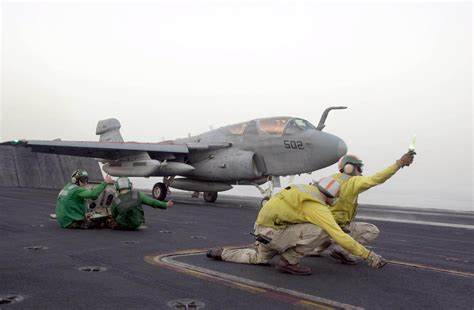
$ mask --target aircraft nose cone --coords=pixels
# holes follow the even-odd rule
[[[334,135],[328,133],[322,132],[318,132],[313,138],[313,157],[312,155],[313,170],[321,169],[337,163],[341,157],[347,153],[347,146],[345,142],[340,138]]]
[[[339,139],[337,147],[337,150],[338,158],[340,158],[345,155],[346,155],[347,151],[347,146],[345,142],[341,139]]]

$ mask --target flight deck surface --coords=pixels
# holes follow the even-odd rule
[[[57,191],[22,188],[0,188],[0,309],[179,309],[178,304],[196,305],[198,309],[395,309],[472,309],[474,301],[474,216],[472,212],[452,212],[406,209],[393,207],[361,206],[358,220],[374,223],[381,229],[380,237],[368,246],[391,262],[381,270],[370,269],[364,261],[354,266],[342,265],[324,253],[322,257],[305,257],[302,263],[312,268],[313,276],[296,276],[279,273],[274,267],[275,259],[270,266],[256,266],[222,262],[205,258],[205,251],[212,247],[249,245],[253,241],[250,235],[259,207],[259,199],[222,196],[213,204],[181,194],[171,196],[177,203],[169,211],[144,207],[146,219],[145,228],[135,232],[103,230],[62,230],[49,214],[54,213]]]

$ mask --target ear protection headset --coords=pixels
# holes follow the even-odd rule
[[[349,163],[344,166],[343,171],[346,174],[351,174],[353,173],[355,168],[352,164]]]
[[[76,184],[78,181],[76,177],[76,176],[79,172],[79,170],[75,170],[71,176],[71,183]]]
[[[75,170],[72,175],[71,178],[71,183],[77,184],[79,181],[83,181],[87,182],[88,180],[88,175],[86,171],[84,170]]]
[[[363,162],[357,156],[353,155],[346,155],[342,157],[341,158],[338,163],[338,167],[340,172],[350,175],[354,174],[356,168],[357,169],[362,170]]]

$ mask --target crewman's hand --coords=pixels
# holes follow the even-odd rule
[[[403,155],[400,159],[396,161],[396,164],[401,168],[408,166],[413,162],[414,158],[414,153],[412,152],[407,152],[407,153]]]
[[[387,261],[381,256],[376,254],[375,252],[371,251],[367,259],[368,265],[371,267],[375,269],[379,269],[383,267],[387,264]]]
[[[110,175],[107,174],[105,178],[105,182],[108,184],[113,184],[114,182],[110,176]]]
[[[173,207],[174,203],[173,200],[169,200],[166,205],[168,207],[166,208],[170,208]]]

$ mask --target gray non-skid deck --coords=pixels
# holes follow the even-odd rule
[[[49,216],[54,210],[57,191],[23,188],[0,188],[0,298],[14,294],[21,295],[24,299],[16,303],[0,304],[0,309],[174,309],[169,306],[174,300],[191,299],[204,305],[204,309],[288,309],[332,307],[337,308],[359,307],[369,309],[472,309],[474,285],[474,245],[473,214],[430,211],[413,211],[396,208],[378,207],[362,207],[359,213],[362,218],[383,218],[402,222],[366,220],[375,223],[381,230],[380,236],[370,247],[393,262],[381,270],[371,270],[364,261],[355,266],[342,265],[327,256],[303,258],[303,263],[313,268],[313,275],[304,277],[281,274],[272,266],[252,266],[208,260],[202,251],[217,246],[236,246],[250,244],[252,240],[249,234],[258,211],[259,199],[222,196],[214,205],[181,194],[173,196],[177,202],[173,209],[165,210],[146,208],[146,228],[135,232],[100,230],[63,230]],[[78,269],[87,266],[107,268],[101,272],[85,272]],[[42,246],[48,248],[35,250],[24,249],[33,246]],[[427,221],[428,225],[410,223],[414,221]]]

